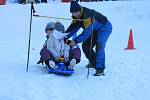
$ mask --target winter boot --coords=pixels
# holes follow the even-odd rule
[[[55,62],[52,60],[50,60],[49,63],[49,67],[53,69],[57,69],[59,67],[57,66],[56,66]]]
[[[43,66],[43,62],[44,61],[40,60],[36,63],[38,64],[42,63]]]
[[[70,65],[69,63],[68,69],[73,69],[73,68],[76,64],[76,59],[74,57],[72,60],[71,58]]]
[[[104,69],[96,69],[96,74],[95,72],[94,76],[99,76],[103,75],[104,77]]]

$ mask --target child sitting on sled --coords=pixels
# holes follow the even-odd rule
[[[66,65],[68,69],[73,69],[73,68],[76,64],[80,62],[81,52],[79,48],[74,48],[65,43],[64,40],[66,35],[65,33],[65,29],[63,25],[59,22],[53,23],[55,22],[51,22],[47,24],[45,29],[47,40],[46,40],[44,45],[43,48],[40,53],[41,57],[37,64],[39,64],[45,62],[45,63],[50,69],[53,68],[53,69],[57,68],[56,63],[63,60]],[[71,49],[72,48],[74,49]]]

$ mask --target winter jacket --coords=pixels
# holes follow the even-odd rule
[[[66,31],[66,33],[70,33],[67,36],[67,38],[70,38],[72,36],[82,27],[84,30],[75,40],[76,43],[84,42],[88,37],[90,37],[92,30],[93,27],[93,31],[97,32],[100,31],[103,26],[106,26],[104,25],[108,22],[107,17],[104,16],[100,13],[96,11],[92,11],[92,10],[85,7],[82,7],[81,14],[80,20],[81,19],[85,19],[81,21],[78,20],[73,20],[71,25],[70,25]],[[72,18],[74,19],[74,17]],[[93,25],[92,23],[93,21]]]
[[[64,56],[64,58],[68,58],[67,57],[69,58],[69,53],[70,47],[64,43],[64,40],[65,34],[60,32],[56,30],[53,30],[55,31],[51,34],[50,35],[47,41],[47,49],[50,51],[54,58]]]

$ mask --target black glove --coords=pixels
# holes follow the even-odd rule
[[[65,44],[70,45],[70,43],[73,41],[66,39],[68,38],[64,38],[64,40]]]
[[[44,62],[41,60],[40,60],[36,63],[38,64],[42,63],[43,66]]]

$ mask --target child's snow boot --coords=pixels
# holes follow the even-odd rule
[[[41,59],[36,63],[38,64],[42,63],[43,66],[43,61]]]
[[[49,67],[53,69],[57,69],[58,68],[53,60],[50,60],[49,63]]]
[[[71,58],[70,65],[69,63],[68,69],[73,69],[73,68],[76,64],[76,59],[74,57],[72,60]]]

